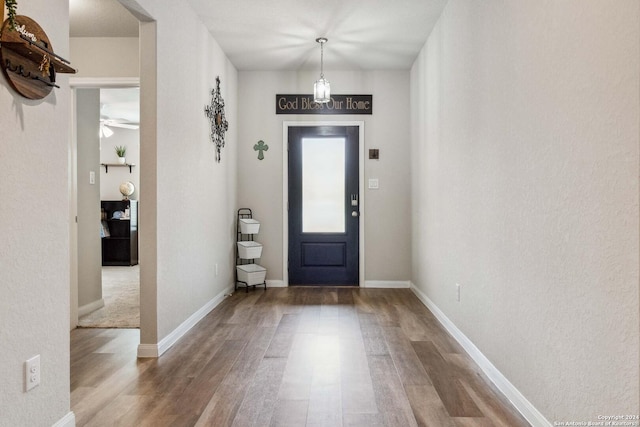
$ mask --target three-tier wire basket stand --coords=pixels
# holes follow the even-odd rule
[[[236,272],[234,289],[237,290],[239,286],[244,286],[247,293],[250,286],[254,288],[259,285],[263,285],[266,291],[266,268],[256,263],[257,259],[261,258],[262,250],[262,244],[254,240],[254,235],[258,234],[260,226],[260,222],[253,218],[251,209],[247,208],[239,208],[237,214],[237,218],[236,227],[237,231],[236,254]]]

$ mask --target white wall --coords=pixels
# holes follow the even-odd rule
[[[368,71],[364,72],[327,71],[327,77],[331,82],[333,92],[341,94],[373,94],[373,115],[275,115],[275,94],[311,93],[318,72],[254,72],[242,71],[239,75],[239,99],[242,123],[239,129],[238,162],[238,193],[239,207],[251,207],[255,217],[261,221],[261,230],[257,239],[265,246],[260,264],[268,268],[267,280],[283,280],[283,200],[283,139],[283,121],[365,121],[364,153],[370,148],[379,148],[380,161],[369,160],[365,153],[364,174],[366,179],[379,178],[380,190],[365,190],[365,280],[408,281],[410,273],[410,244],[409,209],[410,202],[409,139],[409,73],[405,71]],[[253,147],[261,139],[270,147],[262,161],[258,160]]]
[[[139,76],[139,41],[137,37],[111,37],[107,38],[93,37],[72,37],[70,41],[70,60],[78,71],[75,77],[132,77]]]
[[[100,138],[100,163],[104,163],[113,164],[118,162],[117,156],[115,152],[115,146],[119,146],[123,145],[127,147],[126,156],[126,163],[135,165],[131,170],[127,167],[109,167],[107,172],[104,167],[100,167],[100,195],[102,200],[121,200],[123,197],[118,188],[122,182],[129,181],[133,183],[135,187],[135,191],[129,198],[137,200],[139,195],[140,175],[140,133],[138,129],[128,129],[116,127],[109,127],[115,133],[107,138]]]
[[[639,172],[639,3],[635,1],[568,0],[560,2],[521,1],[517,2],[451,0],[411,72],[412,93],[413,283],[433,301],[549,421],[597,421],[597,415],[639,414],[638,178]],[[459,304],[455,297],[455,283],[463,285]]]
[[[99,104],[100,96],[99,89],[77,89],[75,103],[77,146],[77,205],[78,287],[78,306],[81,315],[103,307],[101,268],[102,261],[101,254],[101,241],[99,232],[101,175],[99,166],[100,158],[99,135],[98,137],[100,108]],[[95,172],[95,184],[90,183],[90,172]]]
[[[137,4],[155,21],[141,25],[141,179],[140,192],[141,296],[156,301],[158,306],[148,305],[148,310],[141,309],[141,343],[146,344],[158,343],[197,311],[233,284],[234,229],[236,194],[237,106],[237,72],[199,19],[187,5],[170,1],[140,0]],[[204,113],[204,107],[209,104],[216,76],[220,76],[222,96],[225,100],[229,130],[226,135],[227,145],[222,152],[222,163],[216,163],[214,147],[209,138],[209,122]],[[152,45],[156,36],[157,56]],[[215,264],[219,264],[219,275],[215,275]]]
[[[68,76],[58,74],[57,84],[61,86],[42,100],[32,101],[19,96],[8,84],[4,76],[0,77],[0,123],[2,147],[0,159],[0,234],[2,240],[0,254],[0,426],[51,425],[66,416],[70,410],[69,387],[69,209],[68,184],[69,170],[68,151],[70,102]],[[19,3],[18,12],[34,19],[44,29],[58,54],[68,58],[68,0],[33,0]],[[41,354],[41,385],[26,394],[23,390],[23,362],[36,354]]]

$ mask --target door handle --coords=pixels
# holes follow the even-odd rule
[[[354,217],[358,217],[358,212],[356,211],[352,211],[352,212],[351,216]]]

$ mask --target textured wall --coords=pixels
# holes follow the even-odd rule
[[[2,133],[0,157],[0,333],[0,426],[45,426],[53,424],[69,413],[69,234],[68,149],[70,105],[67,75],[58,75],[57,83],[61,86],[41,101],[30,101],[17,94],[8,85],[4,76],[0,76],[0,129]],[[19,2],[18,12],[34,19],[44,29],[57,53],[68,58],[68,0],[34,0]],[[41,385],[26,394],[23,390],[24,361],[37,354],[41,355]]]
[[[136,165],[131,171],[127,168],[109,168],[108,174],[103,167],[100,168],[100,195],[102,200],[121,200],[123,197],[119,190],[119,185],[125,181],[129,181],[133,183],[135,187],[135,193],[129,198],[134,199],[139,199],[140,178],[140,134],[139,129],[128,129],[112,127],[114,134],[108,138],[101,138],[100,143],[100,163],[117,163],[117,156],[115,152],[115,146],[123,145],[127,147],[126,156],[127,163]]]
[[[76,89],[77,156],[77,220],[78,238],[77,242],[78,250],[78,308],[94,303],[93,310],[99,308],[95,303],[102,303],[102,279],[101,275],[102,261],[101,253],[102,245],[99,232],[100,202],[101,173],[99,167],[101,153],[98,133],[100,111],[99,102],[100,98],[99,89]],[[95,184],[90,184],[89,179],[90,170],[96,173]]]
[[[137,37],[112,37],[108,38],[92,37],[75,37],[70,39],[70,60],[78,72],[74,77],[139,77],[139,41]]]
[[[283,121],[364,121],[364,149],[379,148],[380,161],[369,160],[366,154],[364,164],[365,192],[363,196],[365,209],[365,280],[407,281],[410,273],[409,181],[409,73],[405,71],[327,72],[334,94],[373,94],[373,115],[275,115],[275,94],[309,93],[317,76],[315,72],[293,72],[239,72],[239,97],[242,125],[239,130],[238,165],[238,191],[239,207],[251,207],[263,225],[258,240],[264,245],[263,258],[259,261],[268,269],[267,280],[283,280],[283,208],[283,143]],[[259,139],[270,145],[263,161],[259,161],[253,147]],[[380,190],[368,190],[366,184],[368,178],[379,178]]]
[[[598,415],[639,413],[638,241],[639,107],[639,3],[635,1],[568,0],[560,2],[530,0],[518,2],[451,0],[412,70],[413,246],[413,281],[550,421],[596,421]],[[461,302],[455,300],[455,283],[462,284]]]
[[[237,97],[237,73],[213,38],[190,8],[181,2],[144,0],[138,2],[156,22],[141,26],[142,55],[141,80],[141,181],[140,192],[141,294],[143,299],[151,301],[146,310],[141,307],[141,343],[154,344],[161,340],[198,310],[233,283],[234,232],[236,197]],[[204,106],[210,103],[216,76],[220,76],[222,95],[226,103],[226,115],[229,125],[221,163],[216,163],[214,147],[209,138],[210,124],[204,113]],[[157,54],[154,60],[149,57],[147,26],[155,26],[157,41]],[[156,123],[154,130],[144,128],[145,119],[147,124]],[[215,274],[216,263],[219,273]]]

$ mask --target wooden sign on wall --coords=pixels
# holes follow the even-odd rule
[[[4,75],[12,87],[21,95],[29,99],[39,100],[45,97],[51,92],[53,87],[59,87],[56,83],[56,73],[76,73],[67,60],[54,53],[51,42],[42,28],[31,18],[18,14],[15,18],[15,29],[11,29],[9,19],[5,20],[0,30],[0,66]]]
[[[278,94],[276,97],[276,114],[359,114],[372,115],[372,95],[332,95],[330,101],[326,103],[316,103],[313,99],[313,95],[295,94]]]

